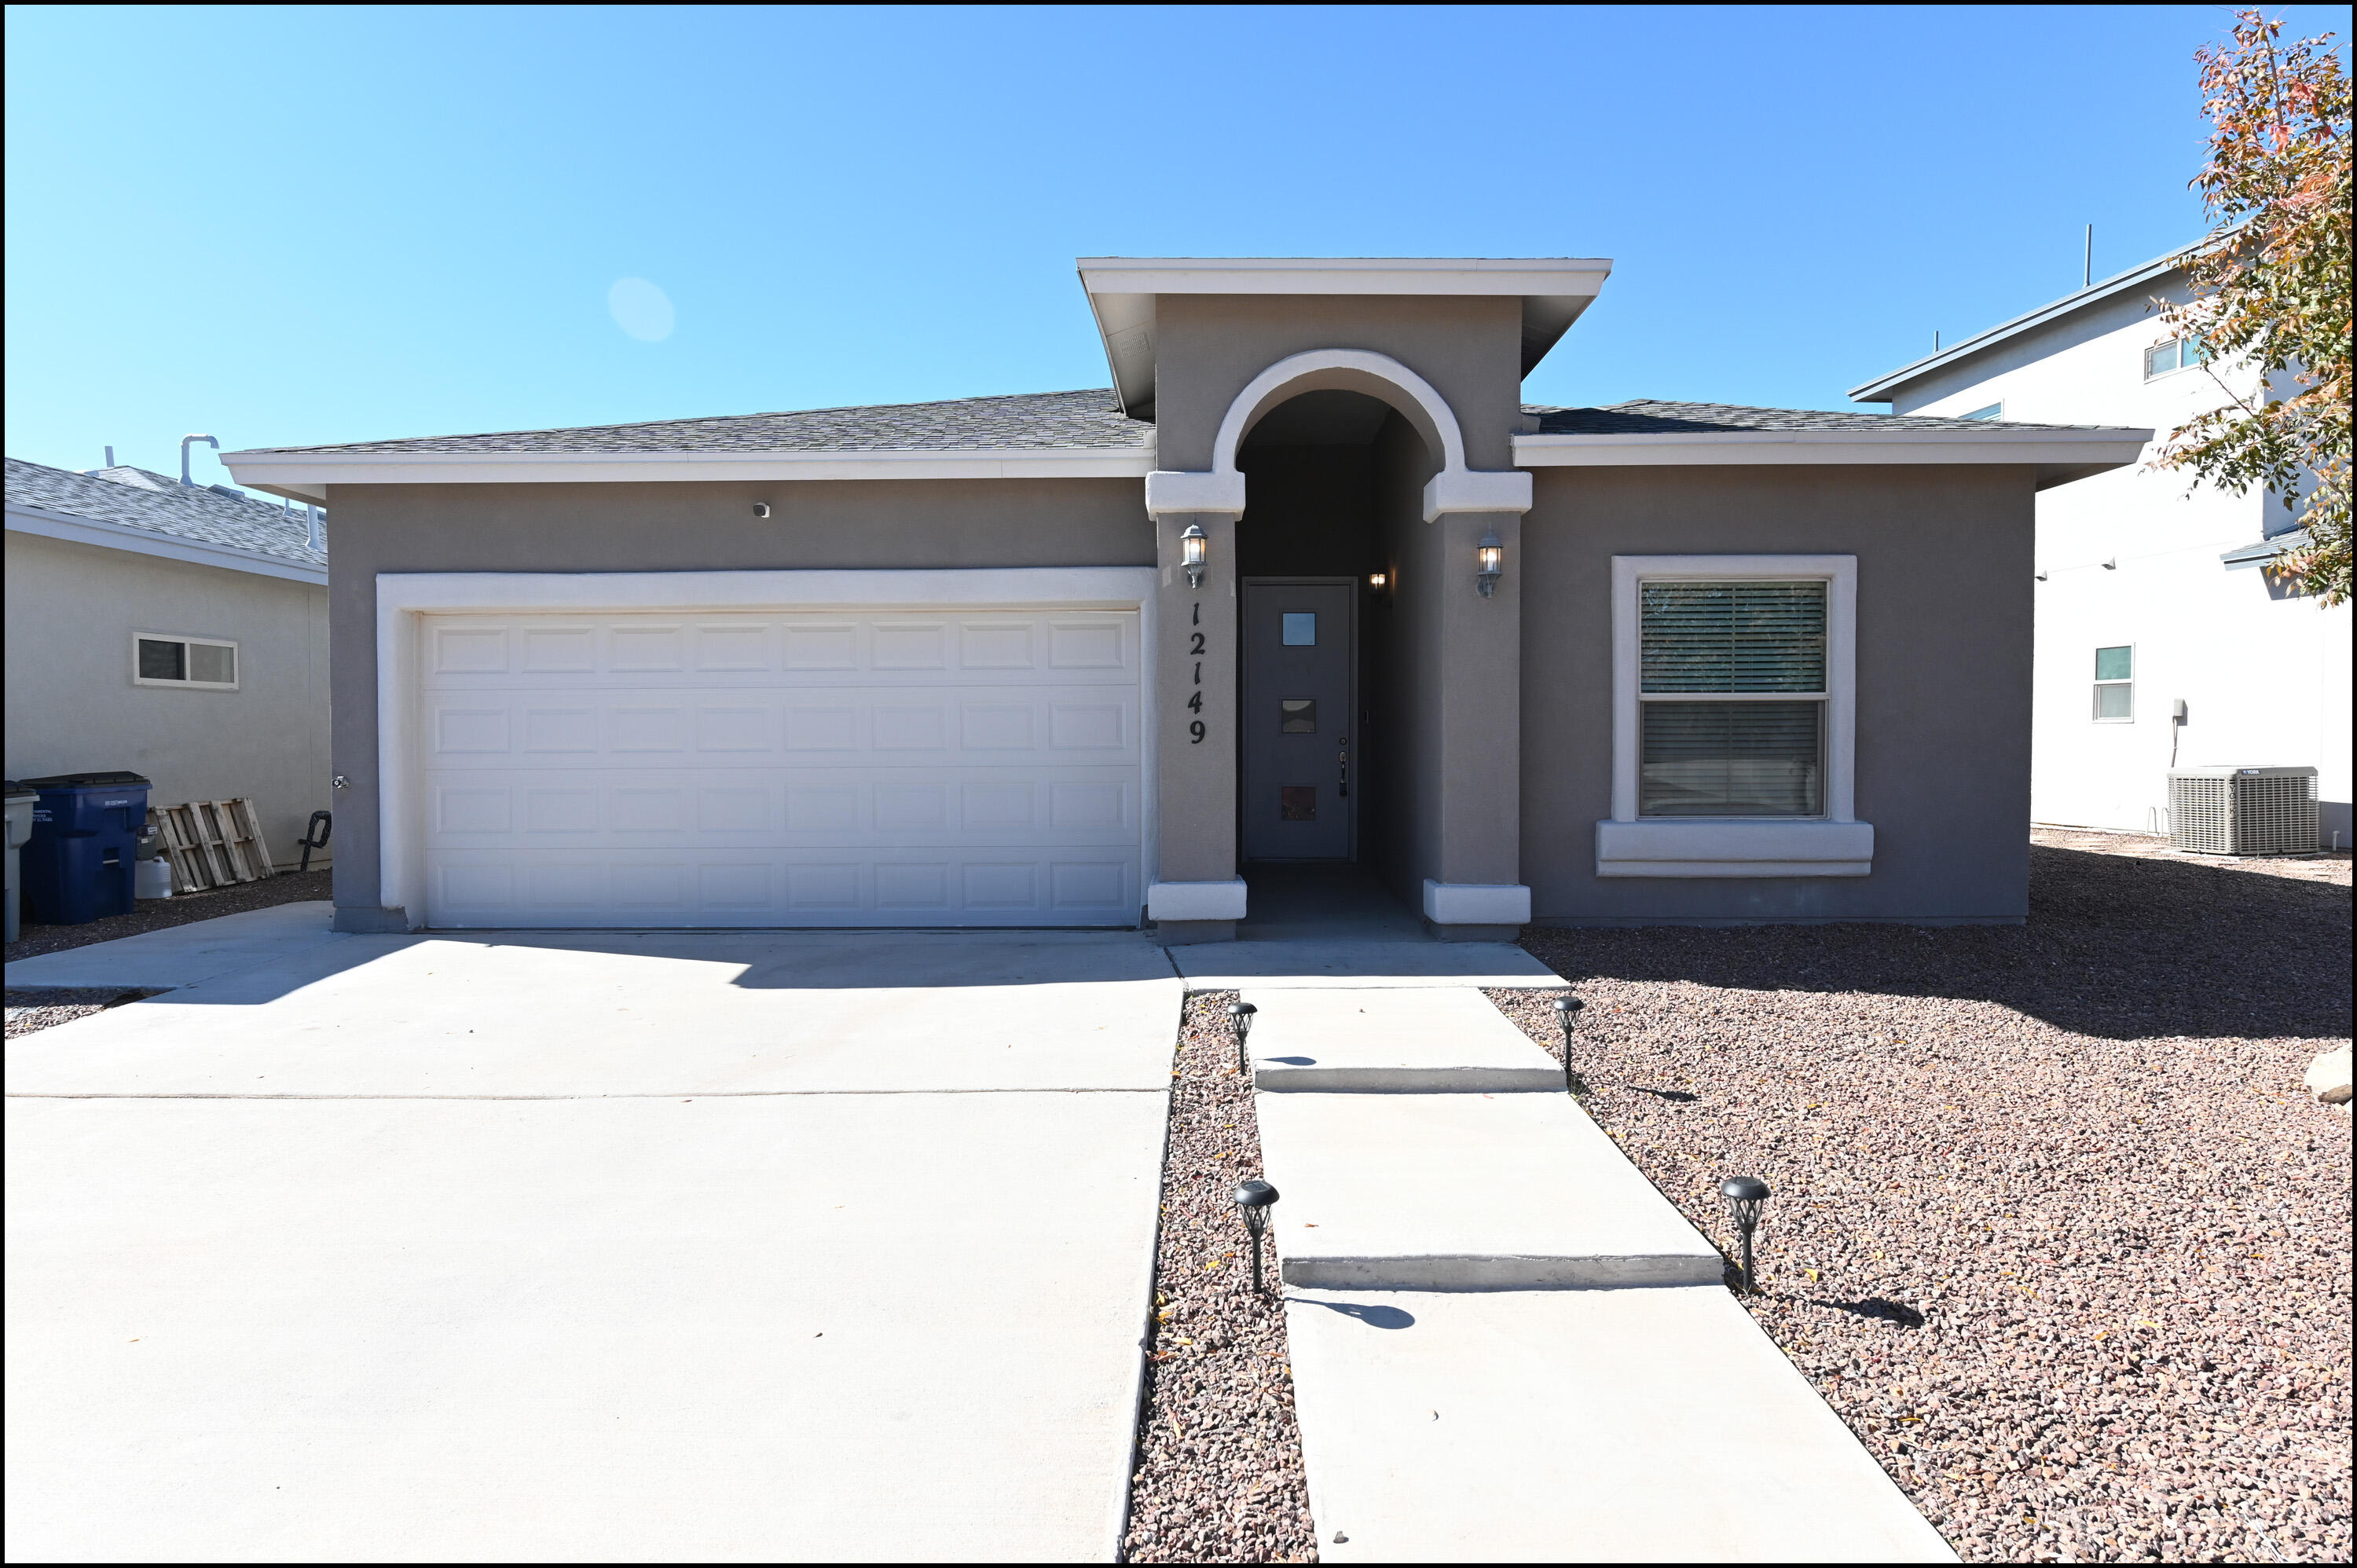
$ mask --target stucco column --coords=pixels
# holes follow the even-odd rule
[[[1437,734],[1437,855],[1422,884],[1423,916],[1437,935],[1466,940],[1508,939],[1530,916],[1529,888],[1520,883],[1521,516],[1512,512],[1442,512],[1427,526],[1435,530],[1438,663]],[[1503,572],[1489,596],[1481,596],[1476,582],[1479,543],[1493,532],[1503,547]]]
[[[1245,906],[1243,885],[1238,874],[1235,810],[1238,748],[1237,679],[1240,634],[1235,515],[1227,513],[1166,512],[1156,514],[1158,553],[1155,704],[1158,764],[1158,868],[1148,888],[1147,913],[1165,940],[1197,941],[1230,939]],[[1200,587],[1190,586],[1183,565],[1181,538],[1189,526],[1200,526],[1208,538]]]

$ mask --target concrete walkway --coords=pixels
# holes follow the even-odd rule
[[[1561,1069],[1474,990],[1346,989],[1314,981],[1243,991],[1258,1010],[1251,1042],[1265,1173],[1282,1194],[1275,1224],[1312,1512],[1324,1561],[1953,1561],[1953,1553],[1725,1288],[1721,1255],[1633,1166],[1564,1089]]]
[[[288,930],[184,929],[73,951],[74,980],[11,972],[17,983],[161,983],[176,991],[9,1043],[9,1555],[22,1561],[1082,1561],[1113,1556],[1126,1494],[1180,983],[1160,949],[1134,936],[325,936],[276,909]]]

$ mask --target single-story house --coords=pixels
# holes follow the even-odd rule
[[[2147,430],[1645,402],[1597,409],[1525,406],[1520,382],[1594,301],[1610,269],[1602,260],[1089,260],[1078,268],[1114,375],[1112,389],[228,453],[240,484],[332,507],[339,527],[331,579],[341,927],[1155,926],[1172,940],[1232,935],[1255,862],[1361,860],[1447,936],[1492,936],[1528,922],[2019,921],[2027,903],[2034,496],[2138,458]]]
[[[292,867],[310,813],[329,805],[328,581],[325,522],[316,507],[292,507],[125,465],[76,472],[9,457],[5,462],[5,767],[10,779],[130,769],[152,779],[151,804],[245,798],[253,802],[274,862]]]

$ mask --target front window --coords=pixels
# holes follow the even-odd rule
[[[1641,817],[1816,817],[1825,815],[1824,731],[1827,692],[1826,585],[1824,581],[1647,581],[1639,585],[1640,639],[1638,811]]]
[[[2099,722],[2133,722],[2134,650],[2132,644],[2095,650],[2093,717]]]

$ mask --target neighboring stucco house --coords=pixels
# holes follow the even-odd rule
[[[191,486],[129,465],[81,472],[5,459],[5,767],[10,779],[127,768],[150,778],[154,805],[245,797],[254,803],[273,858],[291,866],[309,813],[329,804],[328,585],[324,523],[314,510],[264,502],[227,487]]]
[[[2040,489],[2136,461],[2148,431],[1640,403],[1602,409],[1526,408],[1519,383],[1598,295],[1605,261],[1099,260],[1079,264],[1114,377],[1113,390],[228,453],[240,483],[332,507],[340,927],[1156,925],[1173,940],[1232,935],[1256,861],[1363,861],[1446,936],[1489,936],[1539,921],[2019,920],[2027,905],[2033,498]]]
[[[2298,518],[2270,491],[2234,495],[2147,462],[2040,495],[2037,506],[2037,646],[2032,791],[2037,820],[2147,832],[2169,831],[2168,773],[2172,767],[2316,767],[2325,843],[2351,843],[2351,607],[2326,609],[2294,593],[2265,567],[2298,533]],[[2255,387],[2255,369],[2206,364],[2159,321],[2159,305],[2190,298],[2178,253],[2090,286],[1855,389],[1857,401],[1889,403],[1896,413],[2151,425],[2164,434]]]

